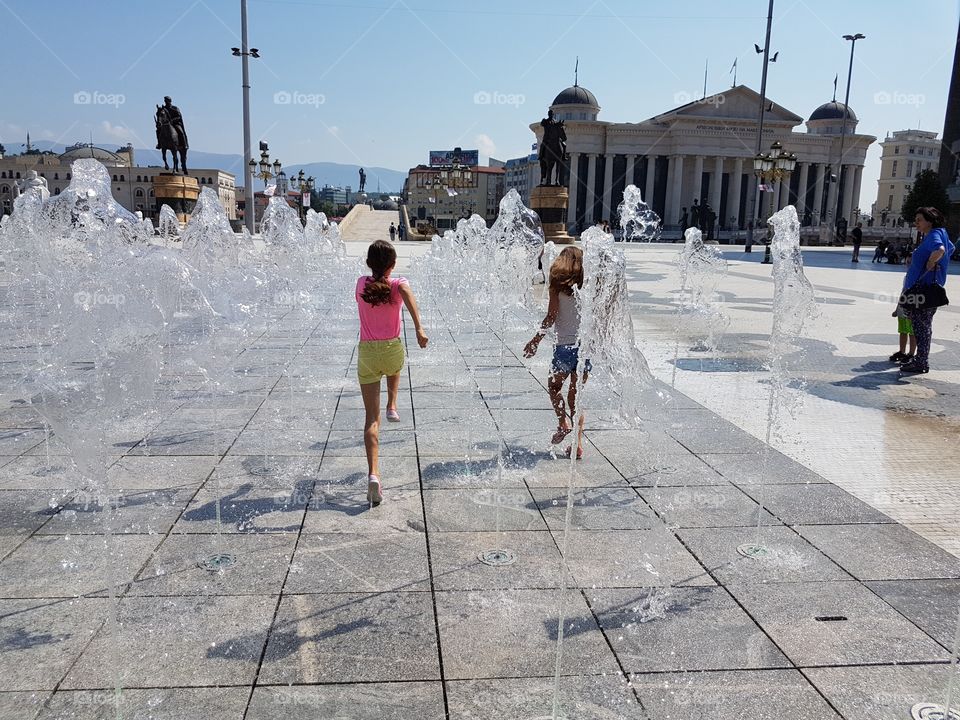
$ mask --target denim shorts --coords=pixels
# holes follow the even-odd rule
[[[578,362],[579,346],[574,344],[572,345],[555,345],[551,367],[552,372],[568,374],[575,372],[577,370]],[[590,372],[592,368],[589,358],[585,362],[584,372]]]

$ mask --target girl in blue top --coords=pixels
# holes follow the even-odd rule
[[[904,290],[911,288],[919,281],[945,286],[950,256],[955,248],[944,228],[944,217],[940,211],[932,207],[920,207],[916,212],[914,224],[923,237],[922,241],[912,254],[912,260],[904,281]],[[927,373],[929,369],[928,359],[932,337],[932,320],[937,308],[922,308],[904,307],[905,314],[911,321],[917,341],[916,355],[913,359],[901,366],[901,373]]]

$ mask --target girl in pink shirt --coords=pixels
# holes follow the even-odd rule
[[[390,242],[379,240],[369,246],[366,262],[373,275],[358,278],[355,294],[359,312],[360,326],[360,340],[358,350],[358,378],[365,409],[364,441],[368,464],[368,500],[372,506],[380,505],[382,498],[379,464],[380,379],[386,375],[388,394],[386,416],[390,422],[400,422],[397,404],[400,376],[404,361],[404,347],[400,336],[402,307],[405,303],[414,323],[419,346],[425,349],[429,340],[422,327],[417,303],[406,278],[390,278],[396,263],[396,251]]]

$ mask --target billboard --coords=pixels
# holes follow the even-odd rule
[[[456,164],[470,167],[479,165],[479,150],[462,150],[458,147],[453,150],[433,151],[429,151],[429,165],[432,167],[450,166]]]

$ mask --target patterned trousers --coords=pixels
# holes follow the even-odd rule
[[[929,308],[927,309],[906,309],[905,313],[912,323],[914,332],[917,339],[917,348],[916,355],[914,362],[922,367],[928,367],[928,359],[932,338],[932,321],[937,308]]]

